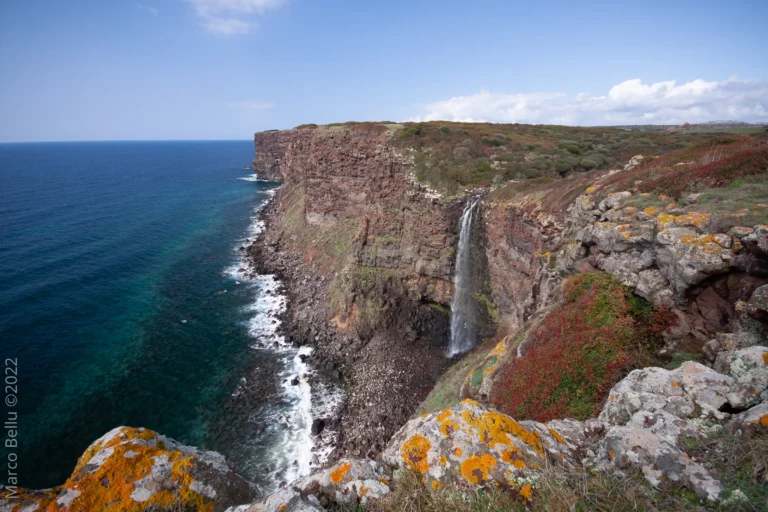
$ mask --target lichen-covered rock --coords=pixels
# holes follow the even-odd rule
[[[173,506],[187,507],[200,511],[224,511],[228,506],[251,501],[257,494],[255,487],[229,468],[223,456],[215,452],[204,451],[184,445],[150,430],[139,428],[117,427],[93,443],[80,458],[71,476],[61,487],[42,492],[22,492],[19,499],[10,498],[5,492],[0,510],[89,512],[100,510],[141,511]]]
[[[768,400],[743,412],[733,416],[726,426],[726,430],[743,439],[748,439],[759,433],[763,434],[768,433]]]
[[[695,462],[684,452],[649,429],[627,426],[616,426],[609,429],[600,445],[598,467],[620,475],[627,470],[640,470],[648,482],[657,487],[686,487],[692,490],[702,499],[717,501],[723,487],[721,483],[711,475],[707,469]]]
[[[369,500],[382,498],[390,492],[389,479],[383,466],[377,462],[367,459],[341,459],[335,465],[317,471],[255,503],[230,508],[227,512],[313,512],[325,510],[324,506],[329,506],[333,508],[365,505]]]
[[[339,505],[365,504],[369,499],[381,498],[390,492],[389,481],[384,468],[381,464],[371,460],[341,459],[332,467],[317,471],[293,484],[293,487],[306,494],[312,494],[320,498],[321,503],[326,499]]]
[[[293,487],[289,487],[272,494],[265,499],[252,504],[231,507],[225,512],[324,512],[325,510],[314,495],[301,493]]]
[[[620,205],[622,200],[632,196],[631,192],[627,191],[622,191],[624,192],[619,192],[608,195],[605,199],[600,202],[598,207],[601,211],[605,212],[606,210],[615,208]]]
[[[768,398],[768,347],[762,346],[754,346],[725,353],[726,360],[721,363],[738,384],[727,394],[728,402],[735,408],[751,407]]]
[[[419,417],[406,424],[392,439],[382,455],[383,461],[392,466],[415,471],[421,474],[426,487],[437,492],[447,487],[470,487],[488,485],[500,486],[513,490],[526,499],[531,498],[532,486],[548,459],[570,467],[581,465],[581,445],[554,428],[560,425],[583,435],[583,424],[572,420],[554,423],[555,427],[531,421],[518,422],[499,412],[471,400],[465,400],[455,407]]]
[[[759,402],[768,392],[768,368],[766,364],[768,347],[755,346],[729,353],[731,358],[728,367],[729,375],[725,375],[698,363],[688,361],[675,371],[652,367],[633,371],[613,388],[598,419],[610,425],[626,425],[634,414],[639,411],[655,412],[664,411],[683,419],[700,417],[721,420],[726,419],[729,415],[722,411],[728,405],[732,408],[744,408]]]

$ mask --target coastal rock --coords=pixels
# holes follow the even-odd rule
[[[6,492],[0,505],[0,511],[25,510],[96,511],[111,508],[123,510],[140,510],[153,507],[158,509],[173,506],[187,507],[207,511],[224,511],[228,506],[250,501],[258,494],[255,487],[229,468],[223,456],[216,452],[204,451],[184,445],[150,430],[142,428],[117,427],[92,443],[79,460],[71,476],[62,486],[46,491],[20,493],[17,499],[10,498]]]
[[[316,496],[303,494],[293,488],[287,488],[272,494],[265,499],[249,505],[242,505],[228,508],[225,512],[324,512],[326,509],[321,506]]]
[[[518,422],[497,411],[468,399],[451,408],[425,415],[410,421],[394,436],[382,454],[382,460],[391,466],[416,471],[422,475],[424,485],[435,493],[447,487],[470,488],[491,483],[512,490],[527,500],[531,498],[532,486],[549,459],[571,468],[580,464],[580,443],[566,437],[554,427],[561,427],[579,434],[584,440],[583,427],[579,422],[559,422],[551,426],[531,421]]]
[[[763,434],[768,433],[768,400],[743,412],[733,416],[726,426],[726,430],[740,438],[748,439],[757,434]]]
[[[733,378],[720,374],[701,364],[689,361],[672,371],[654,367],[633,371],[613,387],[609,394],[608,399],[598,419],[610,425],[626,425],[636,412],[643,411],[648,413],[665,412],[682,419],[693,418],[699,415],[719,419],[727,417],[719,410],[727,402],[726,395],[732,391],[736,383]]]
[[[388,477],[382,465],[369,459],[342,459],[333,466],[316,472],[295,483],[293,487],[305,494],[311,494],[317,496],[321,499],[325,498],[338,505],[350,505],[359,504],[364,505],[368,500],[380,498],[386,495],[390,492]]]
[[[685,453],[662,437],[648,429],[628,426],[618,426],[610,429],[600,444],[598,456],[599,462],[598,467],[621,476],[630,469],[639,469],[650,484],[659,488],[678,487],[686,487],[694,491],[699,498],[717,502],[723,489],[722,484],[705,468],[692,460]]]

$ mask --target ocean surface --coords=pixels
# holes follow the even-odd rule
[[[187,444],[220,451],[236,464],[239,471],[270,491],[277,473],[284,480],[308,472],[312,440],[309,435],[312,401],[307,375],[311,373],[294,348],[287,347],[276,333],[278,322],[274,317],[285,305],[275,277],[243,278],[239,246],[261,229],[254,213],[272,195],[275,185],[254,180],[246,168],[253,156],[252,141],[214,142],[113,142],[0,144],[0,343],[3,358],[18,358],[19,486],[39,488],[63,484],[87,445],[117,425],[144,426]],[[285,382],[297,375],[304,375],[299,386]],[[253,379],[258,379],[258,393],[253,393]]]

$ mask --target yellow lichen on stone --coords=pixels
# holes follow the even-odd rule
[[[658,213],[655,207],[651,206],[649,206],[643,210],[646,214],[654,216]]]
[[[495,356],[499,357],[507,353],[507,348],[504,342],[504,340],[502,340],[489,352],[488,357],[491,357]]]
[[[444,421],[449,417],[452,415],[452,411],[448,409],[444,409],[440,411],[436,417],[436,422],[440,423]]]
[[[429,440],[420,434],[415,434],[404,443],[401,449],[401,454],[403,459],[410,469],[422,473],[426,473],[429,467],[427,459],[427,455],[431,447]]]
[[[591,186],[586,189],[586,193],[591,194],[596,191],[596,187],[592,186]]]
[[[469,483],[473,485],[484,485],[488,479],[488,475],[489,469],[494,468],[497,462],[495,458],[489,454],[484,454],[481,456],[472,456],[467,458],[461,465],[461,473],[464,479]]]
[[[432,480],[431,485],[432,489],[435,491],[436,491],[440,490],[442,486],[440,482],[437,480]]]
[[[334,469],[331,473],[331,479],[334,484],[338,484],[351,469],[351,462],[343,462],[338,468]]]
[[[445,455],[441,455],[439,459],[439,461],[440,465],[445,466],[447,465],[448,461],[447,457]]]
[[[456,447],[452,450],[452,454],[457,457],[461,457],[463,453],[462,449],[460,447]]]
[[[561,444],[565,444],[565,442],[561,435],[555,430],[552,428],[548,429],[551,435]]]
[[[470,410],[464,410],[461,414],[462,419],[471,428],[477,431],[478,438],[492,448],[499,444],[507,446],[512,446],[512,442],[509,437],[510,435],[519,439],[532,448],[539,454],[544,454],[542,442],[538,433],[529,431],[512,419],[505,415],[496,411],[491,411],[485,412],[478,418]]]
[[[152,506],[162,508],[175,504],[187,506],[203,512],[213,511],[215,504],[189,488],[196,481],[188,471],[192,467],[194,457],[178,451],[167,451],[163,443],[159,442],[156,433],[148,429],[126,428],[103,446],[98,443],[99,450],[89,449],[81,458],[72,475],[65,483],[63,487],[80,493],[69,506],[69,511],[105,510],[140,511]],[[153,494],[145,501],[138,503],[131,496],[136,488],[135,483],[151,475],[155,459],[164,455],[171,464],[171,477],[178,487],[174,490],[164,490]],[[83,469],[97,452],[112,449],[111,453],[96,470],[86,473]],[[125,457],[128,451],[132,452],[130,457]]]
[[[459,425],[453,421],[447,420],[440,424],[440,431],[442,435],[448,437],[454,432],[459,431]]]

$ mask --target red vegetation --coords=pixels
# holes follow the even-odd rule
[[[665,155],[629,172],[620,173],[606,180],[600,187],[607,191],[627,190],[633,188],[638,181],[637,189],[642,192],[664,193],[676,199],[685,194],[709,188],[722,188],[737,179],[768,173],[768,145],[762,138],[744,136],[739,138],[729,137],[715,138],[697,146]]]
[[[534,346],[521,358],[513,359],[503,366],[492,390],[491,400],[498,409],[517,419],[532,419],[544,422],[557,418],[574,417],[582,420],[595,415],[609,390],[626,372],[639,365],[641,356],[669,324],[670,318],[668,312],[656,310],[646,302],[636,298],[611,275],[597,271],[574,276],[565,283],[566,304],[548,314],[528,336]]]

